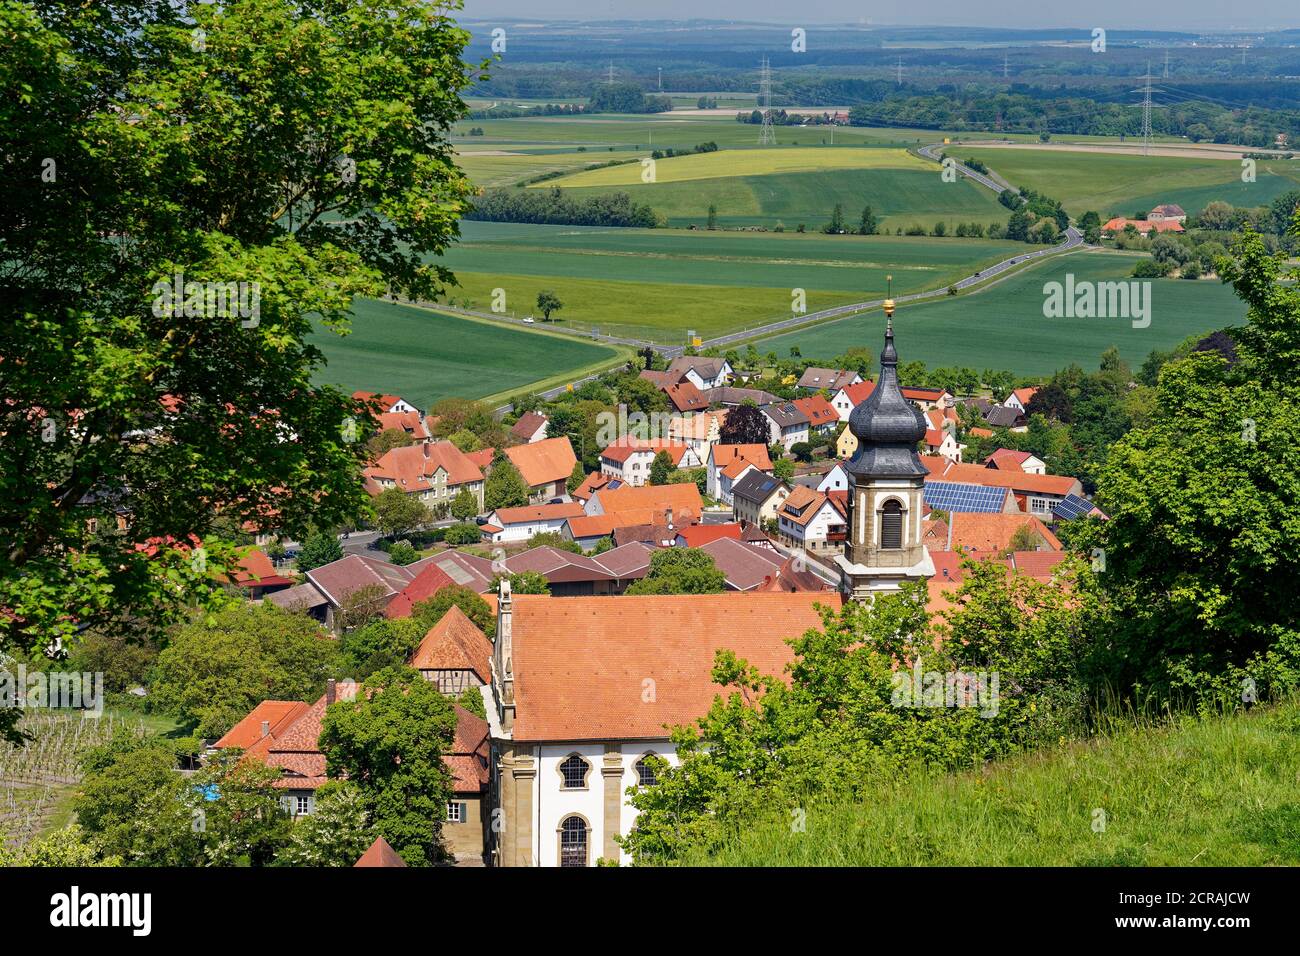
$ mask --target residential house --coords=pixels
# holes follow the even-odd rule
[[[399,566],[381,558],[352,553],[338,560],[306,572],[306,580],[303,584],[268,595],[266,599],[282,607],[309,612],[336,633],[344,628],[339,618],[339,612],[364,602],[382,613],[389,600],[407,586],[417,573],[410,568]]]
[[[510,429],[511,436],[518,441],[525,444],[529,444],[541,441],[547,438],[548,418],[542,413],[535,411],[529,411],[522,415]]]
[[[396,395],[383,394],[359,390],[352,393],[352,397],[378,407],[380,413],[418,413],[419,411],[415,406]]]
[[[833,395],[840,390],[848,386],[863,382],[862,376],[858,372],[850,370],[838,370],[815,367],[809,367],[804,370],[797,384],[798,388],[816,392],[824,390]]]
[[[226,579],[231,584],[239,588],[247,599],[257,601],[268,595],[288,590],[296,584],[294,579],[280,574],[266,554],[255,546],[244,550],[238,562]]]
[[[624,483],[619,479],[600,472],[591,472],[584,479],[569,495],[573,500],[585,503],[595,491],[607,487],[619,487]]]
[[[667,436],[669,440],[687,445],[701,462],[707,461],[711,447],[719,441],[721,429],[728,414],[728,408],[709,411],[674,416],[669,423]]]
[[[987,468],[981,465],[966,463],[959,464],[937,456],[922,456],[921,460],[930,472],[929,479],[952,482],[962,482],[1010,489],[1015,495],[1020,510],[1038,516],[1047,522],[1053,520],[1053,508],[1068,496],[1081,496],[1083,492],[1082,484],[1075,478],[1067,476],[1041,475]]]
[[[742,444],[738,445],[716,444],[711,447],[707,465],[707,487],[709,496],[730,505],[732,499],[732,490],[736,481],[740,480],[748,471],[753,470],[770,474],[773,468],[767,446],[762,444]]]
[[[483,541],[497,544],[526,541],[539,533],[561,533],[567,519],[584,515],[583,504],[576,502],[541,504],[496,509],[488,515],[486,523],[479,526]]]
[[[989,454],[985,461],[986,467],[991,468],[1014,471],[1018,470],[1027,474],[1046,475],[1046,466],[1043,460],[1029,452],[1000,448]]]
[[[530,490],[530,503],[540,503],[565,496],[567,482],[578,462],[567,435],[540,440],[529,444],[514,446],[506,449],[506,455],[519,471]]]
[[[935,529],[934,540],[925,540],[929,550],[964,551],[976,557],[999,556],[1014,550],[1030,551],[1039,550],[1058,552],[1063,550],[1060,541],[1038,517],[1030,514],[997,514],[966,512],[951,512],[946,519],[935,523],[941,527]],[[1027,537],[1039,542],[1033,547],[1016,547]]]
[[[421,443],[431,441],[432,437],[420,413],[413,410],[407,411],[384,412],[378,416],[378,425],[380,432],[392,430],[400,431],[407,435],[413,443]]]
[[[615,576],[610,593],[622,594],[628,586],[644,578],[649,570],[651,556],[656,549],[642,542],[632,541],[592,557],[598,564]]]
[[[498,866],[593,866],[600,860],[631,862],[614,838],[629,832],[637,816],[626,791],[655,782],[654,766],[645,759],[652,754],[675,766],[678,756],[666,728],[696,721],[724,689],[712,683],[714,654],[721,634],[727,646],[763,673],[782,674],[793,655],[786,639],[822,624],[818,604],[837,611],[843,599],[835,592],[554,598],[534,595],[511,595],[506,588],[498,600],[492,688],[486,694],[491,732],[492,814],[492,860]]]
[[[838,424],[838,418],[836,410],[827,399],[819,394],[794,400],[793,404],[808,420],[809,437],[830,434]]]
[[[775,550],[728,538],[722,538],[703,545],[701,549],[712,556],[716,565],[724,574],[727,589],[731,591],[754,592],[764,591],[801,592],[825,592],[831,590],[830,586],[814,573],[798,567],[801,559],[786,557]]]
[[[667,371],[673,382],[689,381],[698,389],[703,390],[727,385],[732,379],[734,372],[729,363],[723,358],[700,356],[680,356],[669,364]]]
[[[841,422],[847,422],[852,410],[872,393],[876,383],[870,379],[839,389],[832,398],[831,402]],[[953,396],[944,389],[900,387],[903,397],[917,404],[925,412],[935,409],[944,409],[954,402]]]
[[[316,811],[315,792],[331,779],[326,774],[326,760],[318,745],[326,708],[337,702],[355,700],[357,685],[350,681],[328,681],[326,693],[312,705],[294,701],[264,701],[214,745],[217,749],[239,747],[247,758],[280,770],[282,776],[271,785],[282,793],[281,804],[293,817],[307,815]],[[442,758],[451,775],[453,791],[443,828],[443,838],[458,860],[477,863],[484,860],[485,835],[490,831],[487,802],[489,742],[488,723],[456,704],[456,726],[450,750]]]
[[[1185,223],[1187,216],[1185,210],[1177,204],[1170,203],[1158,205],[1149,212],[1147,218],[1148,222],[1172,222]]]
[[[810,418],[791,401],[763,406],[761,410],[770,424],[770,437],[769,444],[780,442],[788,453],[795,444],[809,441]]]
[[[451,442],[439,441],[390,449],[375,464],[363,469],[365,488],[373,497],[388,489],[395,488],[418,498],[436,512],[445,510],[461,490],[469,490],[475,497],[479,512],[483,507],[484,476],[482,470]]]
[[[1028,431],[1026,415],[1022,411],[1018,411],[1013,407],[1002,405],[993,405],[985,414],[985,421],[993,428],[1005,428],[1013,432],[1023,433]]]
[[[689,379],[676,380],[671,372],[660,372],[649,370],[643,370],[639,377],[651,382],[664,394],[675,411],[682,413],[702,411],[708,408],[709,403],[703,392]]]
[[[939,455],[960,463],[966,446],[958,443],[955,436],[956,423],[945,417],[943,409],[932,409],[924,413],[927,426],[926,434],[923,443],[925,447],[925,454]]]
[[[512,574],[529,571],[541,574],[547,581],[551,594],[558,597],[567,596],[600,594],[605,595],[616,592],[616,576],[592,557],[546,546],[532,549],[505,560],[505,569]]]
[[[828,552],[841,550],[846,534],[846,505],[843,497],[832,497],[835,493],[827,494],[802,486],[795,486],[777,511],[778,525],[778,537],[788,546],[814,552]]]
[[[768,521],[775,520],[777,511],[788,495],[790,490],[784,483],[770,474],[754,468],[749,470],[743,477],[731,484],[731,492],[733,513],[738,521],[761,527]]]
[[[649,484],[650,472],[653,463],[659,452],[666,452],[670,456],[674,468],[695,468],[701,466],[702,461],[689,445],[662,439],[651,440],[626,437],[612,443],[600,452],[601,472],[632,486]]]
[[[1038,386],[1018,388],[1012,391],[1001,405],[1014,410],[1022,414],[1026,413],[1029,402],[1039,390]]]
[[[728,408],[736,407],[747,402],[760,406],[782,402],[781,398],[763,390],[757,389],[728,386],[721,386],[705,390],[703,394],[710,405]]]
[[[480,628],[456,605],[452,605],[426,634],[410,657],[410,666],[418,670],[425,679],[435,683],[439,691],[445,695],[456,697],[468,689],[489,683],[491,679],[490,666],[492,643]]]
[[[615,516],[621,526],[642,523],[651,523],[669,518],[665,523],[680,526],[700,522],[703,511],[703,502],[696,484],[690,482],[656,486],[606,488],[596,491],[584,505],[588,516]]]
[[[964,482],[949,482],[926,477],[923,487],[923,500],[927,508],[947,513],[958,512],[1008,513],[1021,513],[1014,493],[1011,489]]]

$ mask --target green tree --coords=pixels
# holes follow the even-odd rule
[[[491,589],[496,592],[502,579],[509,579],[512,593],[519,594],[550,594],[549,582],[541,573],[534,571],[513,572],[507,575],[496,575],[491,582]]]
[[[277,861],[285,865],[300,867],[352,867],[374,841],[375,837],[369,822],[369,816],[358,788],[345,781],[332,781],[316,791],[314,812],[295,823],[289,843],[280,853]]]
[[[672,457],[666,450],[657,452],[651,464],[649,475],[649,484],[654,485],[664,485],[670,483],[675,470]]]
[[[391,667],[374,674],[364,682],[353,700],[337,702],[326,709],[319,741],[330,777],[347,779],[356,789],[375,830],[412,866],[429,866],[445,858],[441,835],[446,803],[452,793],[450,774],[441,757],[451,749],[456,722],[453,706],[432,683],[407,667]]]
[[[373,457],[377,460],[394,448],[410,446],[415,440],[403,428],[388,428],[379,432],[369,439],[367,446]]]
[[[717,227],[717,209],[716,205],[711,203],[708,207],[707,214],[707,230],[711,231],[715,231]]]
[[[639,595],[670,594],[694,594],[721,593],[725,588],[725,574],[717,568],[712,555],[698,549],[673,547],[657,550],[651,557],[649,569],[645,577],[628,588],[626,593]]]
[[[422,639],[436,619],[430,620],[428,615],[414,616],[405,618],[378,618],[344,633],[340,639],[340,649],[354,678],[364,679],[373,673],[386,667],[406,664]]]
[[[420,559],[420,554],[409,541],[404,539],[393,543],[388,550],[388,557],[391,562],[402,567]]]
[[[449,585],[439,589],[435,595],[414,606],[412,616],[422,628],[421,635],[440,620],[450,607],[455,605],[477,626],[490,638],[494,635],[495,618],[491,607],[477,591],[462,585]]]
[[[574,468],[566,482],[566,488],[569,493],[574,492],[582,483],[586,477],[586,473],[581,462],[575,462]]]
[[[831,219],[823,228],[823,232],[830,234],[838,234],[844,231],[844,220],[842,204],[837,203],[833,208]]]
[[[302,544],[294,566],[302,573],[341,559],[344,555],[343,548],[337,536],[330,532],[319,531],[311,533]]]
[[[878,222],[871,205],[867,204],[863,209],[858,230],[858,234],[863,235],[874,235],[878,227]]]
[[[62,828],[44,834],[24,847],[17,859],[3,865],[34,867],[114,867],[124,865],[119,856],[104,855],[96,840],[89,836],[79,824],[74,822]],[[0,862],[3,862],[3,851],[0,849]]]
[[[385,489],[376,496],[373,503],[376,528],[388,536],[400,536],[421,528],[432,520],[428,507],[415,495],[395,487]]]
[[[795,465],[793,460],[786,458],[780,458],[773,463],[773,475],[779,480],[788,484],[793,480],[795,472]]]
[[[516,507],[526,505],[529,499],[529,488],[515,465],[502,454],[494,463],[484,485],[484,504],[486,511],[490,512],[499,508]]]
[[[457,546],[462,545],[475,544],[482,540],[482,533],[478,525],[472,522],[466,522],[447,527],[444,533],[443,539],[448,545]]]
[[[238,605],[179,628],[158,658],[149,696],[154,709],[197,723],[196,732],[208,738],[221,736],[263,699],[312,699],[322,691],[327,678],[335,675],[339,662],[336,644],[313,619],[267,603]]]
[[[447,440],[457,447],[461,451],[467,453],[478,451],[483,447],[481,441],[477,435],[467,429],[463,429],[448,436]]]
[[[537,309],[542,312],[545,321],[550,321],[552,313],[563,309],[563,304],[559,298],[551,291],[542,291],[537,294],[536,303]]]
[[[354,297],[394,292],[430,300],[451,276],[439,263],[474,188],[453,162],[447,131],[467,110],[460,96],[480,71],[460,59],[469,37],[440,7],[413,0],[344,5],[252,0],[237,4],[102,3],[75,7],[10,3],[0,4],[0,32],[5,38],[0,87],[23,92],[0,101],[5,180],[20,185],[0,196],[0,245],[4,250],[3,392],[14,399],[0,433],[4,545],[0,557],[0,642],[13,648],[70,636],[85,627],[153,628],[182,618],[193,603],[217,600],[217,542],[207,542],[217,525],[275,527],[298,537],[311,525],[334,526],[365,511],[364,491],[354,475],[365,462],[369,410],[346,394],[315,382],[324,354],[307,340],[317,320],[328,332],[345,329]],[[110,527],[121,504],[132,516],[131,535],[95,534],[86,518]],[[175,542],[205,540],[209,561],[195,563]],[[179,274],[183,294],[170,298]],[[296,440],[282,440],[288,422]]]
[[[450,514],[460,521],[467,521],[479,514],[479,504],[477,494],[464,487],[452,500],[450,504]]]

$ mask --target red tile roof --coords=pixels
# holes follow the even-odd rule
[[[662,439],[645,440],[632,437],[625,437],[601,449],[600,457],[621,465],[636,452],[653,452],[668,451],[674,466],[679,466],[682,459],[690,450],[687,445]]]
[[[699,547],[710,542],[723,538],[740,541],[742,529],[739,523],[726,523],[722,524],[705,525],[701,524],[684,527],[678,530],[677,535],[687,547]]]
[[[711,454],[715,467],[724,468],[737,460],[743,460],[751,463],[761,471],[770,472],[773,467],[767,446],[762,444],[719,444],[712,445]]]
[[[417,441],[424,441],[431,437],[422,421],[419,412],[387,412],[379,414],[379,427],[382,432],[389,429],[403,431]]]
[[[620,482],[616,477],[602,472],[593,472],[588,474],[578,486],[571,493],[571,497],[577,500],[585,502],[595,491],[608,485],[612,482]]]
[[[944,390],[940,389],[909,387],[900,387],[901,392],[905,398],[914,401],[932,403],[937,402],[946,394]],[[851,405],[855,407],[868,397],[874,389],[875,382],[869,379],[854,385],[847,386],[843,390]]]
[[[472,670],[485,685],[491,680],[490,661],[492,653],[492,644],[480,629],[454,604],[427,633],[411,656],[410,665],[418,670]]]
[[[531,438],[548,420],[546,416],[536,411],[530,411],[521,416],[511,429],[511,435],[526,441]]]
[[[692,382],[685,380],[678,383],[668,385],[662,389],[677,412],[700,411],[708,408],[709,401]]]
[[[703,510],[703,502],[698,489],[694,483],[676,483],[667,485],[634,487],[627,485],[617,488],[605,488],[595,493],[594,499],[605,515],[619,513],[622,523],[644,523],[663,518],[669,508],[673,511],[673,524],[680,526],[699,521]]]
[[[721,688],[713,684],[711,674],[716,649],[729,648],[765,673],[782,675],[793,654],[785,640],[822,626],[817,604],[837,610],[843,605],[839,593],[731,593],[705,595],[561,597],[515,595],[513,603],[513,660],[517,713],[512,735],[516,741],[563,741],[667,738],[667,726],[689,724],[706,713]],[[647,685],[655,690],[647,700]]]
[[[426,491],[435,487],[433,479],[440,468],[446,473],[446,482],[451,486],[482,480],[483,476],[481,469],[454,445],[446,440],[391,449],[373,465],[364,469],[367,490],[375,496],[385,489],[381,479],[393,482],[392,486],[406,492]]]
[[[482,471],[486,474],[494,459],[496,450],[493,446],[476,451],[464,453],[466,458]]]
[[[821,427],[838,421],[838,413],[825,397],[819,394],[803,398],[795,399],[792,404],[809,419],[810,427],[815,428]]]
[[[272,737],[279,734],[305,713],[308,708],[304,702],[267,700],[260,703],[214,744],[216,748],[237,747],[243,749],[249,749],[263,737],[262,726],[264,722],[268,725],[268,731]]]
[[[376,838],[370,847],[355,863],[353,867],[406,867],[407,865],[399,854],[380,836]]]
[[[390,597],[406,587],[416,575],[414,571],[371,556],[352,553],[340,559],[307,572],[307,578],[336,607],[341,605],[349,595],[362,588],[376,586],[382,589],[384,598]]]
[[[572,473],[577,460],[567,436],[558,436],[529,444],[514,446],[505,450],[506,454],[519,471],[527,485],[534,487],[557,481],[566,481]]]
[[[560,520],[585,515],[583,504],[576,502],[533,505],[496,509],[493,513],[497,524],[504,526],[534,522]]]
[[[1078,479],[1067,476],[1027,474],[1021,471],[1004,471],[970,463],[957,463],[940,456],[923,455],[919,457],[930,472],[930,478],[951,482],[959,482],[1009,488],[1019,493],[1037,493],[1062,496],[1081,493],[1082,486]]]
[[[1016,532],[1023,527],[1027,527],[1037,534],[1050,551],[1062,551],[1061,543],[1042,521],[1033,515],[1021,514],[954,512],[948,518],[951,528],[951,547],[954,551],[960,549],[981,553],[1000,553],[1008,549]]]
[[[385,611],[386,617],[392,619],[409,617],[412,613],[414,605],[433,597],[444,587],[456,584],[442,568],[432,563],[423,567],[406,587],[390,599]]]

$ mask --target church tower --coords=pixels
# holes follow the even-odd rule
[[[892,327],[893,301],[886,300],[887,325],[879,379],[873,392],[852,411],[847,425],[858,441],[858,450],[849,463],[848,542],[845,555],[835,557],[841,572],[841,590],[853,600],[864,600],[875,594],[898,591],[905,581],[928,578],[934,574],[934,564],[922,540],[923,482],[928,473],[916,448],[927,432],[926,422],[920,410],[903,396],[897,380],[897,358]]]

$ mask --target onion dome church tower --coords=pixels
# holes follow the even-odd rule
[[[927,431],[926,422],[918,407],[904,397],[897,381],[897,358],[892,327],[893,301],[887,299],[885,311],[888,317],[880,374],[875,390],[852,411],[847,425],[858,441],[858,449],[848,466],[848,542],[845,555],[835,557],[841,572],[841,590],[853,600],[864,600],[875,594],[895,592],[905,581],[929,578],[934,572],[934,564],[922,540],[923,487],[928,472],[916,450]]]

